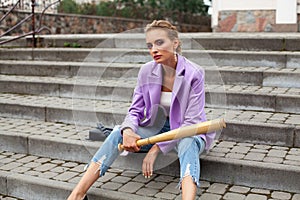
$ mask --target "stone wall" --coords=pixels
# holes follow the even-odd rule
[[[213,28],[213,32],[299,32],[297,24],[276,24],[276,10],[253,10],[247,11],[235,10],[233,11],[219,11],[219,22],[218,26]],[[298,25],[300,21],[298,16]]]
[[[272,31],[272,28],[275,23],[275,18],[276,14],[274,9],[274,11],[260,10],[262,11],[223,11],[219,12],[219,23],[218,27],[216,27],[215,31],[218,32],[268,32]]]
[[[46,26],[50,28],[52,34],[76,34],[109,33],[117,33],[122,32],[136,28],[143,28],[149,21],[133,19],[119,18],[108,17],[90,16],[79,15],[65,14],[45,14],[43,18],[43,26]],[[29,12],[12,12],[0,25],[0,35],[16,24],[30,14]],[[210,17],[203,17],[203,25],[194,25],[182,24],[177,27],[180,32],[211,32],[210,23]],[[19,35],[31,31],[31,19],[30,19],[20,27],[14,31],[8,35]],[[41,18],[39,13],[36,15],[37,27]],[[0,19],[4,14],[4,10],[0,10]],[[47,31],[42,33],[48,33]]]

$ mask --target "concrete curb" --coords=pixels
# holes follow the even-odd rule
[[[0,56],[10,60],[37,60],[60,61],[92,62],[105,62],[110,63],[114,62],[119,63],[144,63],[152,60],[147,50],[133,49],[102,49],[62,48],[40,49],[17,49],[0,49]],[[248,66],[257,67],[288,67],[299,68],[300,66],[299,62],[300,56],[300,52],[276,52],[258,51],[254,52],[244,51],[225,51],[209,50],[205,51],[195,50],[186,50],[182,54],[200,66],[241,66],[250,67]]]
[[[296,166],[280,164],[258,162],[254,161],[242,160],[218,157],[219,156],[213,157],[209,155],[204,155],[201,157],[202,163],[202,179],[209,181],[226,183],[231,184],[238,184],[271,189],[286,190],[288,187],[290,192],[300,192],[299,188],[297,187],[300,183],[300,167]],[[89,142],[83,143],[83,141],[72,140],[34,135],[36,136],[20,137],[29,142],[28,143],[28,152],[17,152],[21,153],[51,158],[54,159],[60,159],[84,163],[88,163],[91,159],[92,155],[98,148],[101,142]],[[128,156],[125,158],[120,157],[112,166],[121,169],[131,168],[132,169],[138,169],[145,155],[141,154],[136,154],[133,156]],[[159,173],[173,176],[180,173],[176,155],[171,155],[169,163],[167,167],[159,169]],[[12,191],[8,190],[8,195],[18,196],[18,191]],[[18,142],[9,147],[10,150],[19,145]],[[168,157],[163,157],[160,159],[165,159]],[[279,184],[277,180],[281,180]],[[9,186],[12,183],[8,182]],[[2,150],[7,150],[3,148]]]
[[[277,190],[283,190],[289,188],[289,192],[300,192],[300,166],[289,166],[278,164],[257,162],[253,161],[237,160],[226,158],[221,158],[206,156],[202,163],[203,167],[202,168],[203,179],[208,179],[212,181],[220,181],[228,183],[241,184],[241,185],[248,184],[252,185],[256,187],[265,188],[271,188]]]
[[[11,196],[23,199],[27,199],[36,200],[46,199],[65,200],[71,192],[75,185],[75,184],[63,182],[52,180],[20,174],[3,175],[3,173],[0,173],[0,180],[5,180],[6,178],[7,184],[7,192],[4,194]],[[138,199],[142,197],[134,194],[125,193],[114,191],[107,191],[103,189],[96,188],[91,188],[88,193],[88,196],[90,200],[97,199],[103,199],[114,200],[118,199],[123,200],[134,199]],[[144,200],[149,200],[154,198],[143,197]]]

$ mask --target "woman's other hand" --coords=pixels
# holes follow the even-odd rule
[[[143,161],[142,169],[144,177],[146,178],[150,178],[153,174],[153,167],[158,154],[160,151],[159,147],[155,143],[149,151],[145,157]]]
[[[126,151],[132,152],[136,152],[140,151],[140,147],[137,146],[136,141],[140,139],[141,139],[139,135],[135,133],[132,129],[128,128],[123,130],[123,146]]]

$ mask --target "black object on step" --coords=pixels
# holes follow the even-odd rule
[[[110,128],[105,127],[102,123],[97,123],[97,125],[96,129],[90,130],[89,133],[89,139],[95,141],[104,141],[107,136],[111,133],[112,129]]]

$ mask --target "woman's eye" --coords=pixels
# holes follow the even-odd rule
[[[146,44],[148,49],[150,49],[154,46],[153,45],[149,43],[147,44]]]
[[[165,42],[162,40],[157,40],[156,43],[156,45],[160,46]]]

